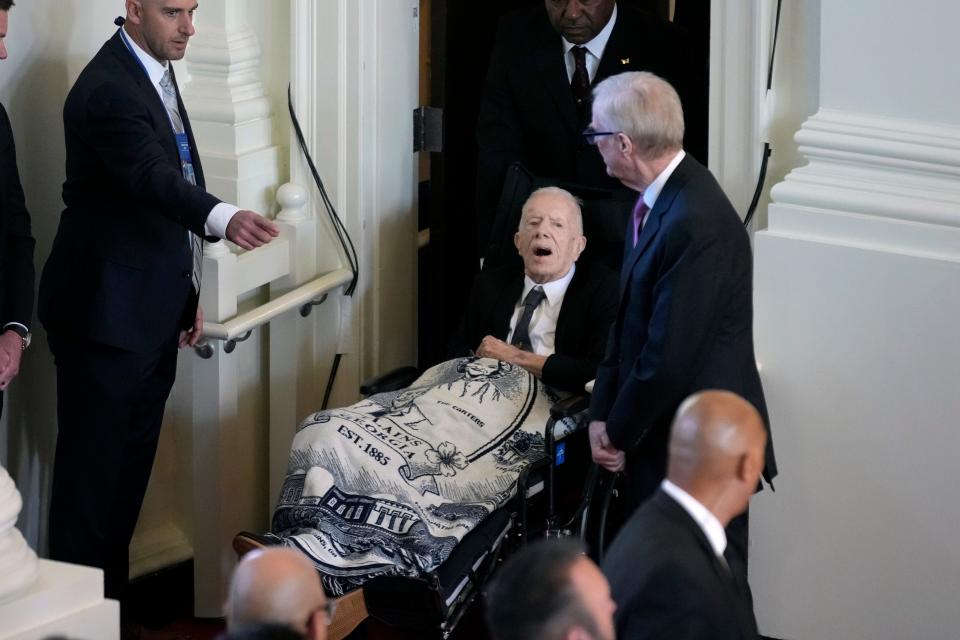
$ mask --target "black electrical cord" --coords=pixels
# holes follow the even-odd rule
[[[765,183],[769,160],[772,150],[769,142],[765,142],[761,158],[761,164],[756,188],[746,216],[744,220],[744,226],[748,227],[752,221],[758,205]],[[782,0],[778,0],[774,25],[774,33],[772,42],[768,68],[767,91],[772,89],[773,74],[776,46],[778,37],[781,12]]]
[[[288,108],[299,147],[308,164],[315,183],[340,244],[345,254],[352,273],[352,279],[344,291],[345,295],[352,297],[359,279],[359,259],[353,241],[338,214],[328,194],[310,153],[292,102],[292,92],[291,87],[288,83]],[[321,410],[327,409],[330,397],[343,354],[339,352],[335,354],[322,401]]]
[[[327,192],[307,146],[302,130],[293,105],[291,87],[288,83],[288,107],[294,129],[300,149],[309,166],[311,173],[341,246],[344,250],[353,276],[351,282],[345,290],[346,296],[352,296],[356,288],[359,277],[359,265],[357,253],[353,242],[337,212]]]

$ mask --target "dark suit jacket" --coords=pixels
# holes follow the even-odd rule
[[[558,389],[581,393],[585,384],[595,377],[597,365],[603,356],[608,331],[615,315],[617,303],[616,274],[605,267],[585,262],[577,264],[574,276],[564,296],[557,324],[555,338],[555,353],[547,358],[542,377],[544,383]],[[451,357],[461,356],[476,348],[485,336],[491,335],[505,341],[509,330],[509,322],[523,290],[524,281],[522,273],[518,274],[514,267],[484,270],[476,277],[465,314],[459,328],[452,341]]]
[[[32,236],[30,218],[26,208],[17,166],[15,145],[9,119],[4,108],[0,104],[0,265],[0,332],[6,323],[17,322],[27,327],[31,325],[34,296],[34,283],[35,275],[33,257],[35,241]]]
[[[718,389],[733,391],[748,400],[759,410],[769,431],[769,422],[753,348],[752,257],[749,239],[740,219],[711,173],[688,154],[667,181],[647,219],[636,248],[627,248],[620,278],[620,306],[597,377],[591,402],[591,419],[606,421],[609,438],[617,448],[628,451],[628,469],[638,490],[637,501],[652,492],[664,476],[669,430],[675,410],[686,397],[699,390]],[[768,438],[764,476],[769,481],[777,474],[772,444]]]
[[[66,179],[62,192],[66,206],[41,280],[38,312],[49,333],[90,340],[136,352],[154,350],[175,336],[192,290],[191,280],[192,260],[187,229],[203,237],[206,217],[219,200],[204,191],[203,171],[183,102],[178,103],[190,144],[197,184],[192,186],[182,175],[172,124],[156,90],[118,33],[108,40],[79,76],[65,101],[64,120],[66,147]]]
[[[482,99],[478,123],[478,231],[481,248],[484,252],[507,167],[518,160],[536,176],[601,188],[621,189],[623,185],[608,176],[602,158],[596,149],[583,141],[564,61],[561,36],[554,30],[542,5],[517,10],[503,17],[498,29]],[[618,8],[618,17],[595,75],[594,84],[610,76],[627,71],[651,71],[673,83],[680,94],[686,114],[689,148],[705,158],[706,146],[706,98],[698,94],[697,72],[685,32],[651,15],[620,4]]]
[[[602,568],[610,583],[612,596],[617,605],[616,618],[617,638],[623,640],[659,639],[680,640],[745,640],[758,638],[755,618],[744,589],[720,563],[701,528],[677,502],[662,490],[658,491],[634,513],[618,534],[604,559]]]

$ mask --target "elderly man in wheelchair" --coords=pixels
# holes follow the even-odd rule
[[[607,334],[616,312],[618,295],[615,272],[600,265],[577,261],[586,246],[579,202],[572,194],[554,186],[535,190],[525,202],[513,242],[524,264],[485,268],[475,280],[465,315],[450,350],[455,357],[424,372],[406,388],[376,393],[350,407],[314,413],[300,425],[292,445],[289,467],[267,541],[300,549],[317,565],[327,592],[336,598],[363,588],[367,593],[363,614],[373,599],[389,600],[396,611],[439,604],[438,628],[448,633],[456,621],[452,605],[463,600],[463,587],[476,578],[482,557],[493,556],[514,518],[502,508],[514,501],[531,466],[545,459],[545,429],[553,403],[583,390],[603,356]],[[459,548],[479,539],[478,551],[457,554]],[[414,596],[416,580],[433,595]]]

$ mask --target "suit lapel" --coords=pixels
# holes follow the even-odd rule
[[[546,91],[555,102],[563,122],[572,132],[578,133],[576,108],[567,74],[564,58],[561,38],[546,21],[545,12],[543,24],[546,28],[541,30],[539,37],[542,43],[533,49],[534,64],[537,70],[537,74],[543,84]]]
[[[621,273],[621,297],[626,288],[637,262],[650,247],[654,239],[658,234],[663,223],[663,218],[669,211],[676,197],[689,179],[693,161],[688,154],[676,168],[669,178],[658,196],[653,208],[648,214],[646,222],[639,236],[637,245],[626,255]],[[632,234],[632,219],[628,223],[628,231]],[[625,241],[629,242],[629,233]]]
[[[723,596],[727,600],[731,615],[736,619],[741,630],[752,630],[755,634],[755,625],[751,627],[752,611],[746,602],[740,587],[728,567],[723,564],[716,555],[713,548],[701,527],[680,504],[659,488],[651,499],[664,514],[686,530],[696,539],[699,549],[704,555],[705,562],[710,565],[712,571],[719,581]]]
[[[155,129],[169,156],[172,163],[180,167],[174,131],[165,107],[156,89],[137,59],[124,43],[118,30],[108,42],[115,56],[119,58],[124,68],[129,74],[132,80],[137,86],[143,100],[144,105],[148,108],[156,124]]]
[[[637,38],[636,34],[629,34],[625,21],[623,8],[618,9],[618,17],[599,63],[593,82],[594,87],[600,80],[634,68],[635,62],[631,65],[631,60],[627,52],[630,50],[626,46],[630,37]]]
[[[502,294],[495,299],[495,307],[491,316],[494,320],[495,324],[494,328],[491,334],[503,340],[506,340],[509,329],[510,320],[521,295],[523,290],[524,281],[522,276],[518,278],[513,278],[506,282]]]
[[[583,305],[585,301],[581,301],[586,292],[587,279],[586,274],[587,267],[581,266],[576,270],[564,296],[555,330],[555,349],[559,350],[565,341],[566,331],[570,318],[575,317],[582,313]]]

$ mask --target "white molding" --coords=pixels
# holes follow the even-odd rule
[[[796,138],[808,164],[793,171],[770,191],[774,201],[770,209],[770,232],[862,247],[874,247],[911,254],[951,258],[960,256],[960,127],[822,109],[804,123]]]

